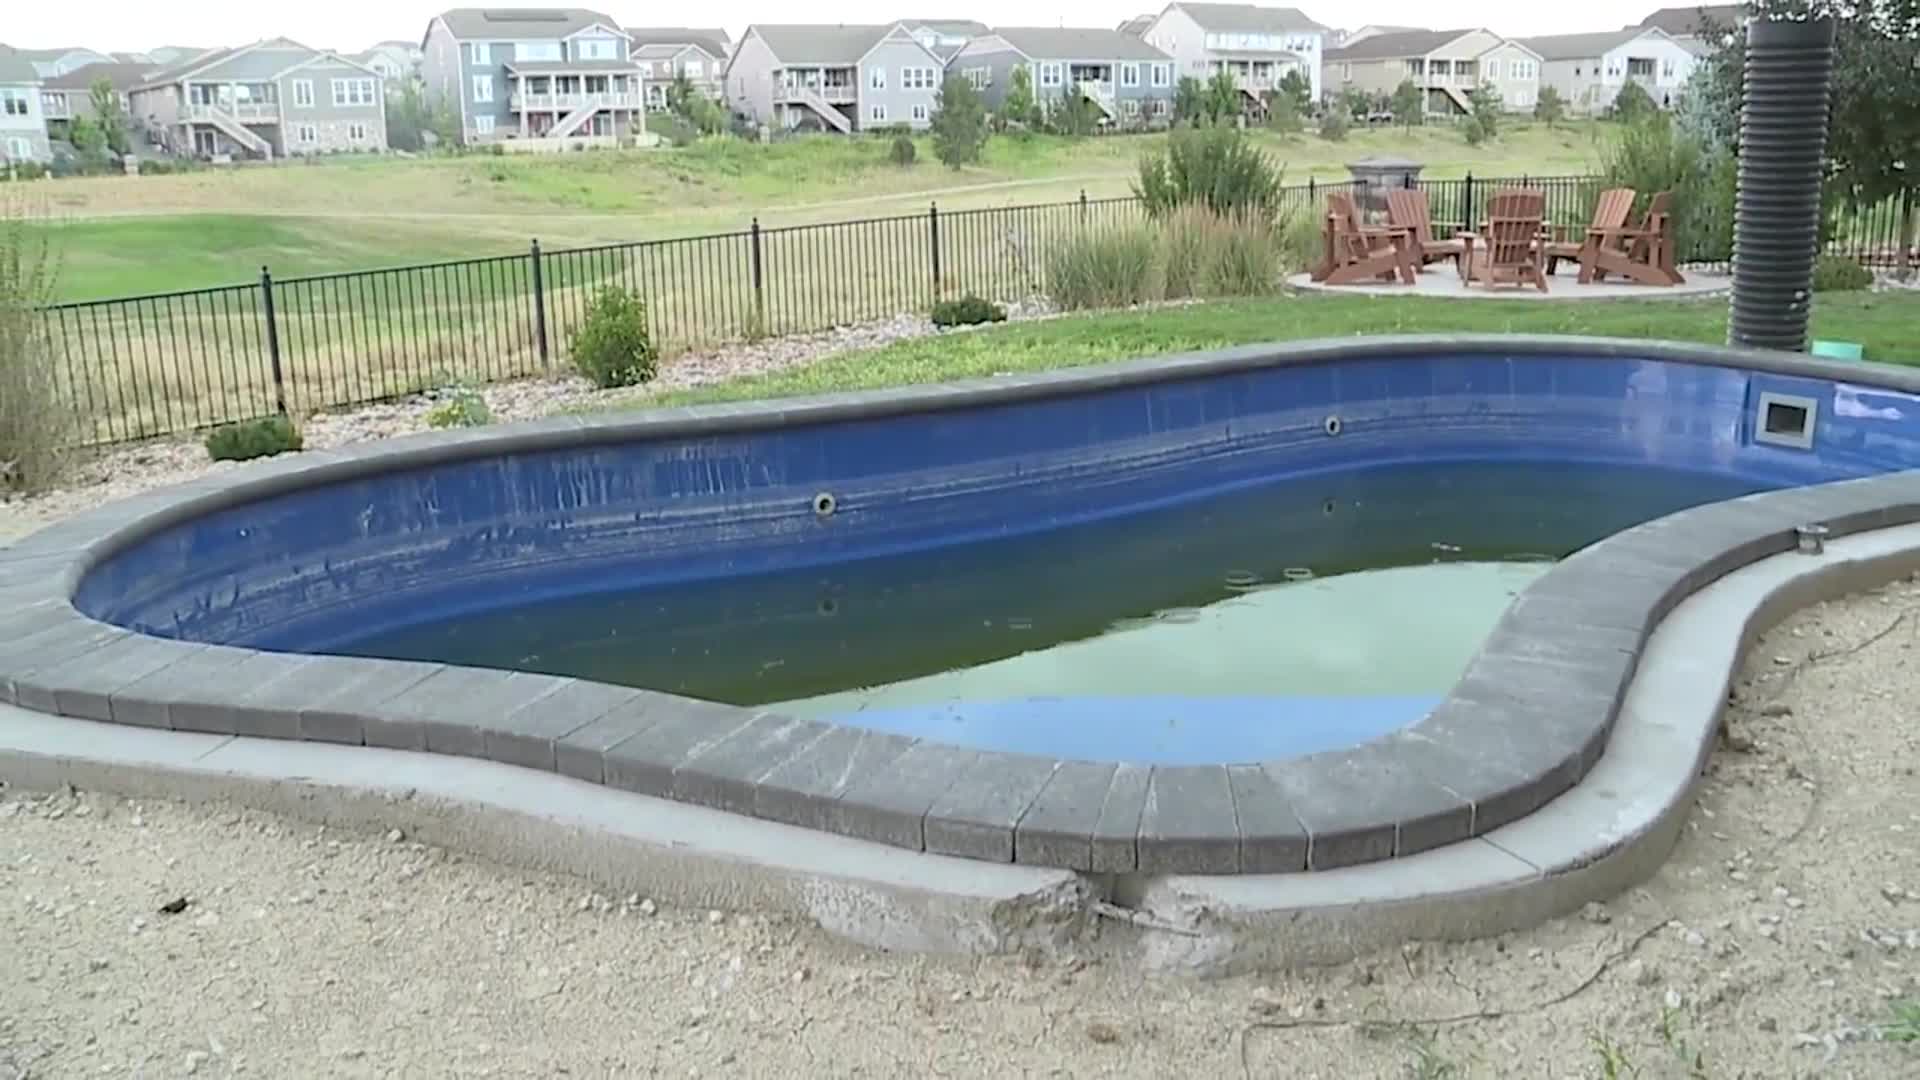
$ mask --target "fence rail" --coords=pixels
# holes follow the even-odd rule
[[[969,294],[1007,302],[1044,293],[1048,254],[1078,233],[1144,221],[1144,210],[1134,198],[1089,199],[1069,202],[902,215],[828,224],[749,228],[719,234],[548,251],[534,241],[524,253],[358,272],[279,278],[263,267],[255,281],[223,287],[58,304],[43,311],[59,380],[80,417],[82,441],[97,444],[131,441],[285,412],[299,413],[398,397],[458,379],[484,381],[546,373],[570,361],[570,342],[596,291],[608,285],[629,289],[646,301],[654,340],[668,351],[743,339],[806,332],[924,310],[938,297]],[[1586,222],[1598,180],[1580,176],[1468,178],[1422,181],[1437,229],[1447,232],[1478,220],[1490,195],[1500,187],[1525,186],[1546,191],[1548,219],[1566,227]],[[1898,259],[1904,207],[1895,202],[1839,216],[1825,249],[1870,265],[1893,265]],[[1282,214],[1314,215],[1328,193],[1359,191],[1356,183],[1307,183],[1282,190]],[[1685,261],[1724,265],[1727,252],[1695,251]]]

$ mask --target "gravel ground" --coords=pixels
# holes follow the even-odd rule
[[[122,802],[88,792],[0,793],[0,1078],[92,1076],[980,1076],[1049,1075],[1363,1077],[1920,1077],[1920,1043],[1899,1043],[1894,1003],[1920,999],[1920,733],[1906,704],[1920,697],[1920,583],[1906,581],[1802,613],[1760,643],[1738,685],[1722,747],[1673,860],[1644,888],[1532,931],[1464,945],[1415,945],[1296,975],[1205,981],[1145,977],[1113,961],[954,960],[860,952],[793,920],[659,908],[643,896],[602,897],[587,882],[526,874],[387,835],[342,834],[231,807]]]

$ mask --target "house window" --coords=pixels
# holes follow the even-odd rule
[[[575,43],[576,59],[595,60],[610,60],[617,59],[617,48],[615,39],[602,37],[577,39]]]
[[[1120,82],[1123,87],[1138,87],[1140,83],[1140,69],[1138,63],[1129,63],[1120,65]]]
[[[349,139],[355,142],[364,142],[368,139],[367,129],[364,124],[355,123],[350,125],[348,131]]]
[[[922,122],[929,120],[929,110],[927,105],[923,103],[916,103],[911,106],[911,117],[913,121]]]
[[[376,80],[370,79],[334,79],[332,83],[332,99],[335,107],[374,105]]]
[[[298,127],[299,142],[304,145],[312,145],[317,143],[317,127],[312,124],[303,124]]]
[[[476,117],[474,122],[476,135],[489,135],[493,133],[495,125],[495,117],[488,115],[481,115]]]
[[[1501,77],[1500,73],[1501,67],[1499,60],[1489,60],[1485,66],[1485,77],[1490,80],[1497,80]]]
[[[32,145],[29,140],[21,137],[10,137],[7,142],[7,155],[9,159],[17,161],[29,160],[32,156]]]
[[[1039,85],[1043,87],[1057,87],[1062,85],[1063,79],[1063,69],[1060,63],[1045,63],[1040,66]]]
[[[1138,117],[1140,110],[1140,104],[1138,99],[1129,98],[1122,100],[1121,105],[1123,115],[1130,118]]]
[[[870,107],[869,119],[873,122],[883,123],[887,121],[888,117],[888,112],[887,107],[883,104],[875,104]]]
[[[1344,61],[1341,65],[1341,76],[1343,81],[1351,81],[1352,77],[1352,64]]]
[[[29,103],[26,92],[18,89],[0,89],[0,105],[4,105],[4,114],[10,116],[29,116]]]
[[[690,78],[701,78],[704,74],[704,66],[702,61],[698,60],[689,60],[683,64],[683,73]]]
[[[489,103],[493,102],[494,78],[490,75],[478,75],[473,77],[473,100],[477,103]]]
[[[1675,62],[1671,59],[1663,59],[1661,67],[1661,76],[1663,80],[1672,81],[1675,76],[1676,67]]]
[[[532,62],[537,61],[558,61],[562,59],[560,42],[544,41],[542,42],[519,42],[514,47],[514,57],[516,61]]]
[[[292,86],[294,102],[294,106],[298,108],[310,108],[314,106],[314,93],[312,80],[293,80]]]
[[[886,71],[884,67],[876,66],[870,70],[869,81],[869,87],[873,90],[885,90],[887,86]]]
[[[907,67],[902,69],[902,75],[901,86],[903,90],[927,90],[934,89],[936,85],[936,72],[934,68],[928,67]]]
[[[1170,65],[1163,63],[1153,63],[1151,67],[1151,85],[1157,88],[1167,87],[1171,81],[1171,70]]]
[[[470,59],[472,64],[482,66],[491,64],[491,45],[487,42],[474,42],[469,44]]]

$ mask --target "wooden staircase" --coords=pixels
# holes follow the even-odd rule
[[[268,159],[272,158],[273,152],[271,143],[239,121],[236,117],[222,109],[212,106],[204,106],[197,111],[200,116],[238,143],[252,152]]]
[[[1118,114],[1114,95],[1099,82],[1091,80],[1083,80],[1078,85],[1080,92],[1100,109],[1109,120],[1115,119]]]
[[[824,122],[843,134],[850,134],[852,130],[852,123],[847,116],[832,104],[814,88],[803,84],[798,84],[787,89],[788,101],[797,101],[821,117]]]
[[[594,115],[602,107],[596,103],[586,103],[575,108],[564,116],[550,129],[545,133],[546,137],[561,138],[572,135]]]

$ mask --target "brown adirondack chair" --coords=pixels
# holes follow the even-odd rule
[[[1323,234],[1323,256],[1321,264],[1312,272],[1311,279],[1329,284],[1361,284],[1373,281],[1412,283],[1416,281],[1409,230],[1364,225],[1352,197],[1343,193],[1328,194],[1328,209]]]
[[[1531,220],[1535,223],[1531,243],[1540,255],[1541,276],[1537,283],[1544,292],[1547,288],[1544,278],[1544,246],[1549,238],[1541,226],[1545,215],[1545,193],[1535,189],[1506,188],[1498,190],[1488,199],[1486,217],[1479,231],[1463,232],[1457,235],[1465,247],[1460,262],[1462,278],[1467,282],[1492,280],[1488,273],[1495,259],[1492,247],[1494,223]],[[1514,241],[1509,226],[1503,239],[1510,244]],[[1512,249],[1502,253],[1510,260],[1516,256]]]
[[[1457,262],[1465,254],[1465,243],[1458,239],[1436,240],[1433,235],[1428,194],[1422,189],[1392,189],[1387,192],[1388,219],[1391,226],[1409,229],[1413,247],[1419,266],[1450,258]]]
[[[1538,191],[1509,190],[1496,193],[1489,201],[1486,220],[1480,233],[1463,235],[1471,280],[1478,280],[1490,287],[1500,283],[1532,284],[1544,293],[1549,290],[1545,272],[1546,237],[1542,229],[1545,204],[1544,194]]]
[[[1586,263],[1585,252],[1588,245],[1620,244],[1618,232],[1626,227],[1637,194],[1632,188],[1616,188],[1601,192],[1596,203],[1591,223],[1584,227],[1572,227],[1580,230],[1579,234],[1553,238],[1546,247],[1546,273],[1554,275],[1561,260]]]
[[[1647,211],[1637,226],[1609,230],[1598,242],[1591,244],[1581,257],[1581,278],[1582,283],[1604,280],[1607,274],[1616,273],[1636,283],[1664,287],[1683,284],[1685,280],[1676,267],[1672,192],[1657,192],[1650,200]]]

